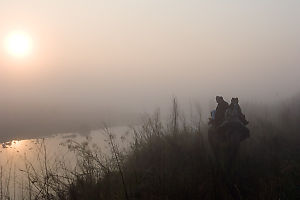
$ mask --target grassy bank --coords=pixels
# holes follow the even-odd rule
[[[216,161],[207,140],[207,127],[200,121],[188,122],[179,111],[176,101],[174,101],[172,111],[168,122],[162,122],[159,111],[145,118],[142,126],[133,128],[129,146],[126,150],[121,147],[114,134],[106,127],[104,131],[111,154],[104,154],[99,148],[91,146],[88,142],[80,143],[70,140],[67,145],[70,151],[75,153],[77,160],[76,168],[68,169],[63,161],[56,161],[52,164],[47,159],[46,149],[41,149],[41,158],[42,164],[40,169],[36,169],[29,163],[24,171],[28,178],[27,191],[23,199],[64,199],[68,200],[117,199],[143,199],[148,200],[173,199],[269,199],[300,199],[300,145],[299,126],[295,117],[288,115],[291,119],[287,123],[283,121],[279,124],[275,121],[251,115],[249,128],[250,128],[251,137],[241,143],[239,154],[234,165],[230,171],[221,170]],[[278,118],[287,119],[282,113],[278,112]]]

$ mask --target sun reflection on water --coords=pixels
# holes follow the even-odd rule
[[[22,142],[18,140],[12,140],[12,147],[18,148],[19,147],[20,147]]]
[[[24,150],[24,147],[27,146],[28,141],[26,140],[13,140],[6,142],[2,143],[2,150],[5,151],[15,151],[17,153],[22,152],[20,151]]]

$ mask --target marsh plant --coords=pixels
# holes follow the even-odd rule
[[[130,200],[138,199],[151,200],[170,199],[174,200],[195,199],[300,199],[300,145],[299,126],[295,117],[290,113],[282,111],[278,112],[277,119],[285,120],[289,118],[289,122],[281,121],[280,126],[277,122],[266,118],[258,117],[254,114],[249,114],[250,127],[250,138],[242,142],[235,163],[229,171],[220,170],[219,162],[215,158],[207,139],[207,127],[200,116],[194,116],[190,122],[180,110],[176,99],[174,99],[169,120],[162,120],[161,113],[157,111],[151,115],[144,116],[142,125],[130,128],[130,132],[122,136],[120,141],[120,135],[114,134],[108,126],[104,126],[103,133],[106,138],[108,152],[104,152],[103,147],[93,146],[88,138],[84,143],[69,139],[65,145],[74,156],[76,161],[74,166],[68,165],[66,160],[48,160],[47,149],[43,143],[39,144],[39,167],[33,166],[30,162],[26,162],[26,167],[22,171],[26,174],[27,180],[22,187],[22,199],[95,200],[123,199]],[[126,149],[121,143],[126,140]]]

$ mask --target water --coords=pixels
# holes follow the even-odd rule
[[[54,135],[50,137],[36,139],[14,140],[4,143],[0,147],[0,200],[4,199],[8,197],[11,199],[22,199],[22,197],[26,196],[29,188],[27,174],[29,170],[27,169],[34,169],[39,173],[44,174],[45,163],[49,169],[53,169],[57,168],[59,163],[63,163],[64,167],[71,169],[75,168],[76,162],[75,153],[69,150],[68,145],[72,141],[80,144],[84,142],[88,144],[91,149],[96,149],[104,155],[109,155],[111,149],[108,142],[109,137],[104,130],[93,130],[90,134],[85,136],[74,133],[67,133]],[[110,129],[110,131],[115,137],[115,141],[121,151],[126,151],[132,135],[127,127],[115,127]]]

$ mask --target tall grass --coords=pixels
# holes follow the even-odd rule
[[[100,148],[90,145],[88,141],[80,143],[70,139],[66,145],[76,157],[76,166],[70,169],[64,161],[58,161],[52,162],[48,160],[47,151],[44,144],[40,145],[39,170],[28,162],[24,171],[28,179],[26,199],[92,200],[97,199],[113,200],[122,199],[164,200],[200,199],[300,199],[300,138],[298,130],[300,126],[295,118],[289,114],[290,122],[281,124],[267,119],[259,118],[249,114],[250,118],[250,138],[241,143],[240,150],[234,166],[227,171],[221,170],[207,140],[207,126],[200,121],[201,116],[197,122],[189,123],[180,111],[176,99],[174,99],[170,119],[166,123],[161,119],[161,115],[158,111],[144,119],[142,125],[131,128],[132,134],[126,150],[122,149],[114,133],[107,126],[104,130],[110,152],[109,154],[103,153]],[[287,114],[279,112],[278,119],[287,119]]]

